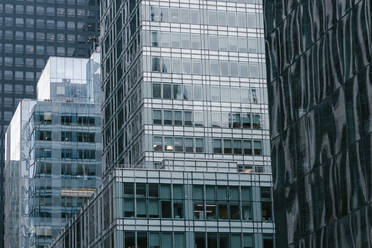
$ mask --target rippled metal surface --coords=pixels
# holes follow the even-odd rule
[[[372,247],[372,97],[372,72],[370,67],[372,46],[372,0],[307,0],[303,1],[287,0],[265,0],[265,27],[272,146],[272,160],[274,187],[274,209],[277,231],[276,248],[293,247],[326,248]]]

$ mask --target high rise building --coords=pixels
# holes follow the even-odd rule
[[[0,219],[3,219],[3,210],[4,200],[3,192],[4,144],[4,134],[11,119],[14,111],[20,100],[24,98],[36,98],[36,84],[41,72],[50,56],[84,57],[89,58],[91,49],[88,40],[98,36],[99,9],[97,0],[0,0]],[[3,222],[0,222],[0,247],[2,247],[3,235]]]
[[[102,63],[104,97],[103,110],[104,173],[103,186],[54,242],[52,247],[104,246],[109,247],[218,247],[222,248],[245,247],[272,248],[274,228],[271,211],[271,176],[266,78],[263,42],[263,4],[259,1],[196,1],[184,0],[174,2],[166,1],[101,1]]]
[[[372,34],[372,6],[370,0],[350,1],[343,0],[335,1],[278,1],[266,0],[265,11],[269,103],[271,126],[272,159],[274,194],[274,212],[277,229],[276,247],[372,247],[370,227],[371,223],[371,184],[372,124],[371,120],[372,92],[371,76]]]
[[[102,153],[100,89],[100,82],[99,54],[93,54],[92,59],[77,58],[51,57],[41,75],[37,87],[38,100],[21,100],[8,128],[5,136],[6,146],[5,187],[5,230],[4,241],[5,247],[28,247],[41,248],[47,246],[60,230],[79,209],[101,183],[101,159]]]

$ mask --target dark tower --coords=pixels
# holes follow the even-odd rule
[[[277,229],[276,247],[282,248],[287,247],[372,247],[372,238],[370,228],[372,221],[372,165],[371,161],[372,147],[372,83],[371,79],[372,23],[372,2],[368,0],[329,0],[315,1],[265,0],[266,46],[271,133],[274,194],[275,222]]]

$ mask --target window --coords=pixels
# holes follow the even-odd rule
[[[251,127],[251,114],[249,113],[243,113],[242,116],[242,124],[244,129],[250,129]]]
[[[160,58],[158,57],[153,57],[152,60],[152,71],[155,72],[160,72]]]
[[[243,151],[245,155],[252,155],[252,144],[251,140],[244,140],[243,143]]]
[[[227,139],[224,139],[224,154],[232,154],[232,141]]]
[[[261,127],[261,119],[260,115],[256,114],[255,113],[253,120],[253,128],[256,129],[260,129]]]
[[[172,99],[171,89],[172,89],[171,85],[169,84],[163,84],[163,99]]]
[[[129,198],[124,198],[124,217],[134,217],[134,200]]]
[[[64,159],[72,159],[72,149],[62,149],[61,152],[61,158]]]
[[[163,98],[161,96],[161,84],[153,84],[153,97],[159,99]]]
[[[193,93],[192,95],[193,89],[191,85],[184,85],[184,92],[183,90],[184,96],[184,100],[192,100],[193,98]]]
[[[174,125],[177,126],[182,126],[182,111],[174,111]]]
[[[264,234],[263,237],[263,248],[272,248],[274,247],[273,236],[274,235],[268,234]],[[252,245],[251,247],[253,247]]]
[[[173,124],[172,117],[172,111],[168,110],[164,110],[164,125],[171,125]]]
[[[183,149],[183,138],[176,138],[174,139],[175,151],[177,152],[181,152],[185,151]]]
[[[222,152],[222,144],[221,139],[213,139],[213,152],[217,154],[221,154]]]
[[[162,111],[160,110],[153,110],[153,124],[158,125],[162,125]]]
[[[176,99],[181,100],[182,98],[182,86],[180,85],[174,84],[173,87],[173,99]]]
[[[191,138],[185,138],[185,152],[187,153],[191,153],[195,152],[193,150],[193,139]]]
[[[196,153],[203,153],[204,151],[204,139],[202,138],[196,138],[195,140],[195,144],[196,148],[195,149]]]
[[[238,155],[242,154],[242,144],[241,140],[234,140],[234,154],[238,154]]]
[[[262,155],[262,141],[259,141],[255,140],[254,143],[254,154],[257,155]]]
[[[232,127],[235,128],[241,128],[241,118],[240,113],[233,113],[232,116],[233,117],[232,120]]]
[[[196,127],[203,127],[204,125],[203,112],[196,111],[195,113],[194,111],[194,122]]]
[[[161,151],[163,150],[162,145],[162,137],[158,137],[156,136],[154,137],[153,138],[153,150],[156,151]]]
[[[172,137],[165,137],[164,140],[164,145],[165,151],[170,152],[172,152],[174,150],[173,139]]]
[[[212,85],[211,90],[211,99],[212,101],[216,101],[219,102],[221,100],[220,95],[220,87],[213,87]]]
[[[184,125],[187,126],[191,126],[193,125],[192,120],[192,112],[190,111],[184,111]]]
[[[37,131],[36,135],[37,140],[47,141],[51,141],[52,139],[51,135],[51,131]]]

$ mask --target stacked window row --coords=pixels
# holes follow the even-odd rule
[[[187,218],[185,215],[185,197],[184,186],[175,184],[166,184],[124,183],[123,217],[130,218],[136,217],[139,218],[169,218],[180,219]],[[227,186],[213,186],[193,185],[192,191],[193,205],[193,216],[191,218],[198,220],[234,220],[253,221],[253,204],[251,187]],[[261,194],[261,208],[262,220],[272,221],[271,208],[270,188],[263,188]]]
[[[158,136],[154,136],[153,139],[153,151],[158,152],[163,152],[161,151],[170,152],[175,152],[198,153],[204,153],[205,151],[205,145],[204,138],[185,138],[181,136],[177,137],[166,136],[164,137]]]
[[[76,28],[76,31],[82,31],[87,28],[87,23],[83,22],[65,21],[58,20],[58,21],[51,19],[41,19],[23,18],[19,17],[15,18],[9,17],[4,17],[5,26],[15,26],[21,28],[25,26],[30,27],[35,25],[36,22],[36,28],[40,28],[45,29],[43,28],[52,29],[65,29],[74,31]],[[0,18],[1,22],[2,22],[3,18]]]
[[[231,186],[230,187],[224,186],[205,186],[206,195],[204,197],[204,185],[193,185],[193,215],[194,219],[205,220],[203,219],[212,220],[236,220],[253,221],[252,203],[251,188],[247,187],[241,187],[241,198],[240,196],[239,187]]]
[[[186,248],[185,237],[185,233],[181,232],[141,232],[125,232],[124,237],[125,248],[156,248],[160,247],[165,248],[173,248],[171,247]]]
[[[35,74],[37,79],[40,75],[40,72],[37,72],[21,71],[3,70],[5,71],[0,70],[0,79],[11,80],[15,79],[16,80],[21,81],[25,80],[26,81],[34,81],[35,79]]]
[[[85,150],[87,149],[81,150],[65,149],[61,149],[60,156],[61,159],[95,159],[96,157],[96,151],[94,150]],[[35,156],[36,158],[41,159],[52,158],[52,149],[50,148],[36,148],[35,152]]]
[[[214,86],[193,84],[195,85],[182,84],[152,83],[152,93],[150,97],[154,99],[177,100],[211,101],[222,102],[245,103],[245,104],[252,103],[256,104],[262,102],[262,98],[263,89],[243,87]]]
[[[41,55],[51,55],[49,56],[58,55],[68,55],[70,56],[74,54],[75,48],[73,47],[68,47],[68,48],[60,46],[56,47],[57,46],[40,46],[16,44],[15,45],[7,43],[4,44],[0,43],[0,52],[13,55],[14,53],[21,54],[32,55],[36,54]],[[85,41],[85,38],[82,38],[83,41]],[[27,40],[27,35],[26,38]]]
[[[239,62],[235,61],[213,60],[207,60],[183,58],[171,57],[167,57],[151,56],[153,57],[144,56],[145,65],[144,70],[147,72],[172,73],[184,74],[203,75],[230,77],[257,78],[266,78],[266,69],[264,63],[256,62]]]
[[[253,234],[227,233],[206,233],[196,232],[194,238],[194,248],[235,248],[239,247],[246,248],[251,248],[255,247],[254,244]],[[264,248],[269,248],[268,246]]]
[[[181,136],[177,137],[169,136],[153,136],[153,151],[158,152],[175,152],[198,153],[205,153],[205,143],[204,138],[186,138]],[[264,151],[263,144],[262,140],[240,139],[213,139],[213,147],[212,151],[214,154],[245,155],[267,155],[268,151]]]
[[[255,28],[263,28],[263,20],[262,16],[258,13],[252,12],[240,12],[224,11],[204,10],[188,8],[164,7],[163,8],[154,6],[146,6],[144,9],[145,12],[144,17],[144,21],[163,22],[161,23],[168,22],[175,23],[192,24],[196,25],[203,24],[214,26],[226,27]]]
[[[183,232],[139,232],[141,231],[134,232],[126,231],[124,234],[125,248],[155,248],[159,247],[166,248],[176,247],[181,248],[186,248],[185,235]],[[194,234],[194,248],[235,248],[239,247],[246,248],[254,248],[254,240],[252,234],[232,233],[202,233],[198,232]],[[269,246],[267,240],[271,240],[271,245],[273,239],[272,235],[264,235],[264,244],[263,248],[273,248],[273,245]]]
[[[25,40],[34,41],[61,42],[66,42],[73,43],[77,41],[81,42],[85,41],[85,37],[81,35],[70,34],[58,33],[52,33],[56,31],[54,27],[53,29],[46,33],[42,32],[36,32],[27,31],[29,32],[18,31],[12,32],[14,31],[8,30],[4,31],[0,30],[0,39],[6,39],[13,40],[13,39],[21,41],[25,39]],[[35,52],[35,46],[31,45],[24,46],[21,44],[16,44],[14,47],[14,53],[22,53],[26,50],[26,53],[30,54]],[[49,55],[55,55],[55,49],[54,51],[55,46],[45,46],[38,45],[36,48],[36,54],[43,54],[45,53]],[[4,46],[6,49],[14,46],[12,44],[5,43]],[[5,49],[5,52],[9,53],[10,52]],[[56,51],[61,53],[60,49]],[[32,27],[27,28],[33,28],[34,25],[31,25]],[[30,23],[25,24],[30,25]],[[8,26],[13,26],[12,24]]]
[[[94,117],[86,116],[68,115],[64,115],[59,117],[60,123],[61,125],[65,125],[67,126],[71,125],[86,126],[95,126],[96,118]],[[35,112],[34,117],[35,124],[50,125],[52,125],[53,116],[52,112]],[[57,124],[58,123],[53,123],[53,124]]]
[[[205,49],[210,50],[227,52],[260,53],[264,53],[264,46],[263,39],[261,38],[230,36],[213,35],[203,34],[193,34],[189,32],[187,33],[155,31],[144,31],[144,41],[145,46],[168,48],[189,49]]]
[[[95,141],[95,133],[83,132],[82,132],[61,131],[61,141],[70,142],[81,142],[94,143]],[[50,141],[52,141],[52,131],[36,131],[35,136],[35,140]]]
[[[36,165],[36,176],[50,176],[53,174],[57,175],[60,174],[63,176],[72,177],[77,177],[81,176],[94,177],[96,176],[96,164],[75,164],[67,163],[69,164],[63,163],[61,165],[61,169],[59,170],[58,166],[53,166],[53,164],[52,163],[44,162],[37,162]]]
[[[190,126],[200,127],[209,126],[205,125],[206,121],[205,115],[209,114],[202,111],[162,110],[153,110],[152,120],[154,125],[160,125],[179,126],[192,127]],[[260,114],[229,112],[212,112],[212,127],[218,127],[244,129],[262,129],[261,120],[261,116]]]
[[[253,221],[253,209],[252,211],[253,204],[252,191],[251,187],[226,186],[202,185],[193,185],[193,209],[194,219],[205,219],[209,220],[222,219]],[[272,221],[271,190],[269,187],[260,187],[261,217],[263,221]]]
[[[46,1],[40,1],[43,2],[47,2],[49,5],[56,4],[79,5],[84,6],[88,6],[88,4],[92,6],[95,6],[94,1],[84,0],[50,0]],[[15,9],[16,14],[17,13],[23,14],[22,13],[23,9],[24,9],[23,5],[17,4],[18,5],[10,4],[0,4],[0,13],[14,14],[13,13]],[[38,6],[36,9],[36,13],[41,15],[45,15],[44,10],[45,8],[48,13],[48,8],[49,10],[53,7],[46,7]],[[35,7],[31,5],[27,6],[26,7],[26,13],[30,14],[34,14],[34,11]],[[34,0],[28,0],[28,2],[34,2]],[[60,9],[65,9],[63,8],[57,8]]]
[[[16,4],[18,5],[6,4],[4,6],[0,3],[0,13],[4,12],[8,14],[13,14],[14,9],[16,14],[24,14],[33,15],[36,13],[37,15],[46,16],[44,15],[55,16],[57,13],[57,16],[63,16],[67,15],[69,17],[76,17],[74,16],[81,17],[88,16],[89,14],[89,10],[72,8],[60,8],[62,7],[57,8],[50,6],[51,7],[37,6],[36,8],[32,5],[26,5]],[[68,0],[68,4],[74,4],[75,0]],[[60,3],[64,3],[64,0],[58,0],[55,2]],[[84,5],[84,1],[79,0],[79,4]],[[54,1],[48,1],[49,4],[54,4]]]
[[[263,145],[261,140],[254,140],[246,139],[242,140],[238,139],[213,139],[213,153],[216,154],[220,154],[249,155],[263,155]]]

